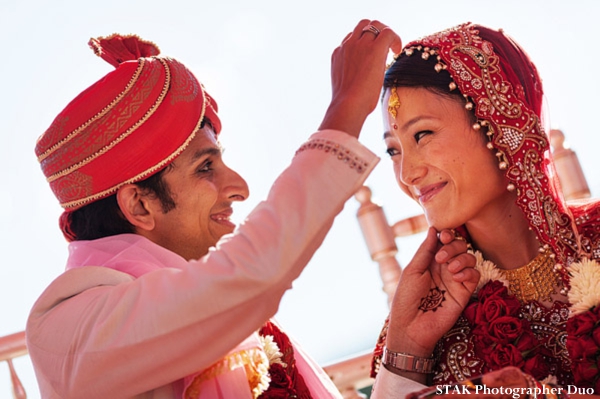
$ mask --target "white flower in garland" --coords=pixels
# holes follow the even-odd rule
[[[269,364],[266,360],[265,362],[259,362],[253,365],[246,365],[245,367],[248,378],[248,382],[252,390],[253,398],[257,398],[268,389],[271,380],[268,373]],[[266,359],[263,352],[262,357]]]
[[[571,276],[570,281],[571,288],[568,293],[568,298],[571,305],[571,316],[583,313],[600,304],[600,265],[594,260],[583,259],[581,261],[572,263],[568,269]]]
[[[477,286],[474,292],[475,295],[484,285],[490,281],[495,280],[502,282],[508,288],[508,280],[502,275],[501,271],[497,268],[493,262],[484,259],[480,251],[477,251],[473,253],[476,259],[476,264],[475,268],[480,274],[480,278]]]
[[[285,363],[281,361],[283,354],[279,350],[279,348],[272,335],[267,335],[263,336],[259,336],[262,345],[265,353],[269,361],[269,365],[276,364],[280,364],[284,367],[286,367]]]

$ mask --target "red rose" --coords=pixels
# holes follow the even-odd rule
[[[285,388],[281,388],[273,387],[262,393],[258,398],[261,399],[289,399],[291,394],[289,390]]]
[[[521,308],[521,304],[517,298],[515,296],[511,295],[507,295],[504,299],[506,308],[506,314],[509,315],[514,316],[518,316],[519,313]]]
[[[516,341],[515,345],[520,352],[526,354],[537,346],[538,342],[533,333],[528,327],[529,323],[525,320],[521,320],[522,333]]]
[[[570,355],[572,359],[576,360],[589,359],[595,359],[598,351],[598,347],[592,338],[585,336],[581,336],[579,337],[568,335],[567,340],[567,348]]]
[[[481,337],[485,337],[489,336],[488,328],[487,323],[478,323],[473,326],[471,331],[473,335],[477,336],[479,340]]]
[[[579,386],[591,386],[590,382],[593,381],[598,374],[598,366],[593,362],[575,362],[573,366],[575,383]]]
[[[269,371],[269,375],[271,380],[270,385],[282,387],[290,387],[292,382],[290,377],[287,374],[285,368],[281,364],[275,363],[270,366]]]
[[[600,327],[597,327],[593,330],[592,337],[597,346],[600,346]]]
[[[481,323],[489,323],[495,319],[506,315],[506,308],[504,300],[500,298],[487,298],[484,302],[480,303],[480,305],[476,314],[476,324]]]
[[[485,360],[490,363],[489,365],[496,369],[497,369],[509,366],[514,366],[519,368],[523,367],[524,363],[523,358],[520,351],[513,345],[506,345],[499,344],[495,348],[489,355]]]
[[[506,316],[502,316],[491,322],[489,329],[490,335],[495,338],[500,342],[506,344],[510,343],[521,335],[522,329],[521,321],[518,318]]]
[[[474,335],[475,349],[479,357],[484,357],[488,355],[493,351],[497,341],[490,335],[486,326],[482,324],[479,324],[474,327],[472,331],[473,335]]]
[[[567,333],[570,335],[574,335],[579,336],[589,334],[591,333],[598,319],[598,315],[595,315],[593,311],[589,311],[577,315],[569,319],[567,323]]]
[[[549,363],[545,360],[541,354],[537,354],[525,360],[524,371],[531,375],[538,380],[542,380],[549,376],[550,370]]]
[[[280,364],[271,364],[269,371],[269,375],[271,380],[269,384],[269,388],[258,397],[261,399],[269,399],[288,398],[292,395],[296,394],[294,389],[292,387],[292,383],[291,379],[287,374],[285,368]]]
[[[470,302],[463,312],[463,315],[469,323],[470,324],[475,324],[476,320],[476,316],[479,304],[478,302]]]
[[[480,305],[477,309],[475,323],[490,322],[496,318],[503,316],[517,316],[521,306],[520,302],[513,296],[508,294],[506,287],[498,281],[492,281],[484,286],[480,291],[478,295]]]
[[[502,297],[507,295],[507,289],[501,281],[494,280],[485,284],[479,291],[477,295],[480,302],[483,302],[489,298],[494,297]]]

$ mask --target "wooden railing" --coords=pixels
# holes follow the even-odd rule
[[[16,373],[12,360],[15,358],[26,355],[28,353],[26,345],[25,332],[24,331],[6,336],[0,338],[0,362],[5,361],[8,363],[12,385],[14,399],[26,399],[27,396],[23,386]]]
[[[358,390],[371,386],[374,381],[370,376],[371,361],[372,357],[372,352],[368,352],[363,354],[359,354],[341,361],[325,366],[324,369],[328,375],[342,394],[345,399],[354,399],[365,398],[365,395],[361,394]]]

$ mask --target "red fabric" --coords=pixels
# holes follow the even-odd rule
[[[159,48],[153,43],[143,40],[137,36],[133,35],[129,36],[123,36],[117,34],[107,37],[91,38],[88,43],[95,53],[116,68],[123,62],[129,60],[135,60],[144,57],[158,56],[160,52]]]
[[[480,124],[486,126],[492,134],[490,138],[492,149],[506,166],[505,173],[517,193],[517,203],[541,242],[551,247],[559,264],[565,266],[584,258],[600,260],[600,202],[596,199],[567,204],[563,197],[553,163],[548,139],[541,124],[543,93],[541,80],[535,67],[525,52],[503,32],[468,23],[409,43],[405,48],[430,53],[450,74],[461,93],[469,99]],[[549,348],[555,351],[544,360],[561,376],[561,383],[569,383],[572,379],[568,354],[562,353],[556,339],[566,340],[567,308],[556,303],[554,308],[548,311],[547,319],[539,322],[540,327],[549,328],[546,324],[552,320],[552,333],[535,352],[545,356]],[[462,316],[455,327],[442,338],[436,351],[440,357],[434,383],[446,383],[458,379],[450,370],[454,364],[450,357],[458,350],[473,353],[474,337],[466,327],[471,327]],[[372,373],[377,372],[387,332],[387,321],[376,347]],[[472,365],[465,366],[467,371],[478,373],[490,370],[474,355]],[[469,345],[450,349],[450,337],[458,337]],[[533,301],[522,308],[523,320],[530,318],[526,310],[538,305]],[[565,285],[569,287],[567,268],[563,266],[562,275]],[[400,57],[411,56],[404,53]]]
[[[195,135],[204,119],[208,117],[217,135],[221,128],[216,103],[194,76],[183,64],[171,58],[158,57],[158,47],[135,36],[114,35],[108,38],[90,39],[90,45],[98,55],[112,64],[116,69],[82,92],[57,116],[52,124],[36,143],[36,154],[53,191],[63,207],[69,212],[91,202],[113,194],[121,185],[141,180],[157,172],[165,167],[182,152]],[[60,221],[68,221],[67,216]]]

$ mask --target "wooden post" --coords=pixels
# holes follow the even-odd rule
[[[565,136],[561,130],[554,129],[549,132],[550,143],[553,149],[553,155],[555,166],[565,199],[570,200],[576,199],[589,198],[591,195],[588,185],[576,153],[572,150],[564,146]]]
[[[13,395],[14,399],[26,399],[27,397],[26,393],[22,384],[20,380],[17,375],[12,362],[12,359],[8,359],[7,362],[9,367],[11,379],[13,390]]]
[[[388,295],[388,305],[392,301],[401,273],[401,267],[395,257],[398,251],[395,241],[395,237],[392,229],[387,220],[382,207],[376,204],[371,201],[371,191],[368,187],[362,186],[354,196],[361,204],[357,213],[357,218],[371,257],[375,261],[379,263],[379,269],[383,285],[383,291]]]
[[[10,373],[13,389],[13,397],[16,399],[26,399],[26,393],[22,384],[18,377],[13,365],[12,360],[14,358],[26,355],[28,353],[26,343],[25,332],[24,331],[1,337],[0,338],[0,361],[7,361]]]

